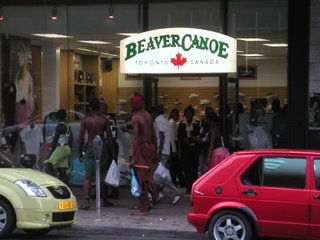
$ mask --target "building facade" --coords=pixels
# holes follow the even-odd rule
[[[81,114],[86,114],[88,100],[94,96],[104,99],[120,121],[125,119],[130,112],[129,99],[134,90],[145,94],[150,105],[158,103],[165,106],[167,113],[174,108],[178,108],[181,113],[187,105],[193,105],[198,118],[202,118],[206,107],[211,106],[222,115],[225,137],[229,138],[231,147],[250,148],[249,133],[256,126],[255,111],[261,104],[266,111],[265,129],[270,138],[273,118],[272,99],[279,99],[281,107],[285,109],[286,148],[319,148],[318,109],[317,105],[320,92],[318,73],[318,13],[319,5],[315,0],[298,2],[285,0],[266,1],[262,0],[234,0],[166,1],[148,0],[134,1],[125,0],[111,1],[75,1],[71,0],[29,1],[10,0],[2,4],[0,14],[1,54],[1,86],[2,90],[1,107],[2,114],[1,125],[6,126],[15,125],[17,121],[17,110],[11,111],[25,101],[31,106],[32,115],[41,115],[36,121],[43,121],[43,117],[49,112],[62,108]],[[173,27],[182,27],[208,30],[225,34],[237,39],[237,72],[225,75],[201,74],[168,75],[156,74],[150,76],[123,74],[119,72],[119,42],[127,36],[150,30]],[[22,42],[24,47],[26,65],[32,79],[25,82],[32,82],[31,90],[20,90],[27,86],[18,80],[22,70],[19,47]],[[196,59],[193,64],[207,64],[209,68],[213,66],[201,59]],[[232,115],[233,125],[228,129],[228,119]],[[239,112],[239,106],[244,106],[244,112]],[[80,118],[72,116],[72,120],[76,121]]]

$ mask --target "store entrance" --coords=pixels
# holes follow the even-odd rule
[[[239,135],[239,111],[241,112],[239,101],[239,78],[232,78],[224,77],[219,83],[218,90],[219,88],[219,98],[218,102],[219,107],[215,108],[217,112],[220,116],[221,121],[220,122],[223,136],[226,146],[230,147],[230,149],[239,149],[240,140]],[[150,109],[150,107],[160,104],[163,102],[167,102],[166,99],[161,100],[160,94],[162,90],[158,88],[159,79],[154,77],[144,77],[143,82],[143,92],[145,103],[145,109]],[[199,92],[195,92],[195,94],[199,94],[199,99],[196,100],[200,102],[200,99],[204,97]],[[204,117],[199,110],[197,117],[200,119]],[[210,99],[213,107],[213,103],[215,97],[213,95],[213,99]],[[168,98],[174,98],[170,93]],[[177,98],[179,98],[179,92],[176,93]],[[183,109],[181,108],[178,110],[183,111]],[[175,105],[179,108],[180,105]],[[190,104],[193,100],[192,100],[190,99]],[[165,98],[166,96],[161,96]]]
[[[225,140],[225,144],[229,147],[229,149],[235,150],[239,150],[241,138],[239,132],[239,114],[242,110],[241,105],[239,102],[239,95],[240,97],[239,88],[239,78],[226,78],[220,86],[222,89],[222,95],[220,103],[219,101],[220,107],[219,106],[220,111],[221,121],[222,126],[223,136]]]

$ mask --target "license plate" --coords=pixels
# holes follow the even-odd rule
[[[62,201],[60,202],[59,203],[59,209],[72,209],[76,206],[75,205],[74,201]]]

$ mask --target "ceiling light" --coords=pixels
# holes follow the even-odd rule
[[[84,48],[77,48],[77,50],[89,52],[96,53],[100,53],[98,51],[90,49]]]
[[[139,33],[117,33],[117,35],[127,36],[131,37],[129,36],[134,36],[138,34]]]
[[[255,54],[239,54],[240,56],[251,57],[261,57],[265,55],[261,54],[253,53]]]
[[[108,14],[107,19],[111,20],[115,19],[114,10],[113,5],[110,5]]]
[[[118,55],[109,53],[107,52],[100,52],[100,54],[108,56],[118,57]]]
[[[0,21],[4,20],[3,9],[4,8],[0,7]]]
[[[37,36],[47,38],[73,38],[73,36],[62,35],[60,34],[46,33],[43,33],[39,34],[32,34],[30,35]]]
[[[111,44],[111,42],[100,41],[96,40],[79,40],[76,42],[91,44],[101,45],[106,44]]]
[[[54,21],[57,20],[57,15],[58,11],[55,5],[52,9],[51,15],[51,19]]]
[[[267,39],[257,38],[237,38],[237,40],[245,41],[250,42],[254,42],[267,41],[271,41]]]
[[[288,47],[288,44],[284,43],[274,43],[272,44],[262,44],[262,45],[270,47]]]

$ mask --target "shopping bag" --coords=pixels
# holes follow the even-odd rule
[[[222,146],[215,149],[214,150],[211,155],[210,164],[209,162],[208,170],[214,167],[220,163],[223,160],[230,155],[229,151],[226,147]]]
[[[131,192],[132,196],[137,197],[138,197],[141,195],[141,191],[142,192],[140,187],[138,181],[137,177],[133,168],[130,168],[131,174]]]
[[[106,176],[105,178],[105,182],[106,184],[114,187],[118,187],[119,186],[120,176],[120,172],[116,163],[115,160],[112,160],[112,162],[110,166]]]
[[[78,157],[76,158],[72,158],[71,161],[70,166],[68,170],[69,174],[69,184],[72,185],[83,185],[84,180],[85,176],[84,163]]]
[[[156,183],[161,183],[170,182],[171,180],[171,176],[169,171],[166,167],[161,164],[161,162],[160,162],[154,173],[154,176],[153,176]]]
[[[250,129],[250,133],[248,135],[248,140],[250,147],[250,149],[267,149],[272,148],[272,140],[270,136],[264,129],[262,126],[257,126]]]

